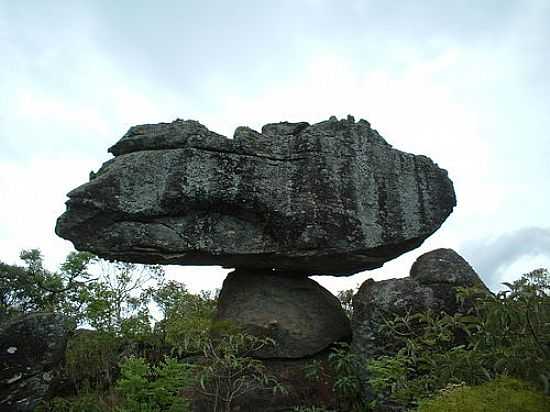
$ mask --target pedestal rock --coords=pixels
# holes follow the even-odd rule
[[[428,158],[395,150],[364,119],[357,122],[350,116],[344,120],[331,119],[315,124],[285,122],[265,125],[260,133],[249,128],[238,127],[232,140],[212,132],[198,122],[178,120],[173,122],[132,127],[121,140],[109,150],[116,156],[90,176],[92,180],[68,193],[67,211],[58,219],[56,231],[61,237],[71,240],[77,249],[90,251],[104,258],[141,263],[192,265],[221,265],[227,267],[272,268],[311,275],[348,275],[382,266],[386,262],[418,246],[441,225],[451,212],[456,202],[452,183],[446,172]]]
[[[238,269],[230,273],[224,282],[219,299],[216,320],[229,321],[253,335],[273,338],[275,345],[267,345],[255,354],[261,358],[301,358],[317,354],[335,342],[349,340],[351,333],[350,323],[338,299],[327,290],[311,279],[286,273],[279,273],[268,270],[263,271]]]

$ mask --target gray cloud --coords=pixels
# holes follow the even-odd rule
[[[503,234],[494,239],[488,240],[480,240],[466,243],[461,251],[465,257],[474,266],[476,270],[489,285],[494,288],[498,286],[500,279],[499,273],[519,260],[525,257],[530,257],[540,255],[544,255],[550,258],[550,228],[536,227],[526,227],[515,231]]]
[[[290,120],[320,121],[332,114],[366,117],[396,148],[429,155],[448,169],[457,189],[459,207],[433,239],[432,248],[443,246],[445,236],[457,245],[474,236],[479,238],[510,231],[493,242],[467,242],[467,255],[481,274],[496,281],[499,271],[530,253],[544,253],[547,229],[532,229],[547,222],[548,191],[541,190],[548,182],[550,83],[546,79],[549,64],[550,4],[547,0],[466,0],[458,2],[431,0],[382,2],[365,0],[195,1],[169,0],[155,3],[141,0],[49,2],[28,0],[0,2],[0,48],[3,57],[0,84],[0,193],[5,194],[0,214],[22,218],[3,222],[0,243],[4,256],[17,256],[18,248],[42,246],[46,255],[63,255],[71,246],[45,246],[60,243],[51,230],[67,193],[108,157],[105,151],[133,124],[172,120],[177,117],[194,118],[221,133],[231,133],[236,125],[258,126],[269,121]],[[38,244],[26,244],[29,232]],[[39,185],[43,191],[21,189]]]
[[[457,2],[419,1],[386,2],[352,1],[344,3],[337,1],[302,1],[284,0],[275,2],[261,1],[165,1],[161,3],[122,0],[116,1],[71,2],[60,7],[47,2],[11,2],[5,6],[9,17],[11,38],[33,55],[38,55],[53,44],[65,44],[84,38],[94,43],[128,72],[153,79],[160,85],[186,93],[200,93],[208,76],[221,76],[244,94],[282,78],[291,78],[312,53],[318,50],[336,50],[347,57],[353,56],[363,68],[390,67],[394,70],[402,66],[406,59],[399,51],[408,48],[429,58],[450,44],[483,44],[494,45],[507,40],[506,34],[515,27],[517,18],[536,6],[538,2],[519,3],[512,1]],[[240,86],[245,78],[247,87]],[[74,43],[73,53],[79,46]]]

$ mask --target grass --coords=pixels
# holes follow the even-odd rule
[[[419,404],[417,412],[550,412],[550,397],[546,396],[541,392],[534,389],[526,383],[507,377],[500,377],[495,380],[478,386],[459,386],[445,390],[436,398],[424,401]]]

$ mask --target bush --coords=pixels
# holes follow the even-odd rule
[[[384,328],[388,334],[401,340],[401,348],[396,355],[379,357],[368,362],[369,385],[384,401],[391,400],[409,406],[447,386],[464,382],[469,385],[477,385],[494,379],[499,375],[507,375],[530,382],[530,383],[548,391],[550,371],[550,275],[547,270],[535,270],[513,284],[506,284],[510,290],[493,295],[470,289],[461,290],[458,295],[461,302],[470,302],[471,309],[465,313],[447,314],[428,311],[387,320]]]
[[[274,393],[285,393],[286,389],[277,380],[274,376],[269,375],[263,363],[251,356],[265,346],[275,344],[270,338],[260,338],[243,333],[236,333],[209,340],[202,345],[204,359],[202,363],[197,366],[197,374],[199,382],[197,390],[201,396],[210,406],[210,410],[215,412],[230,411],[234,402],[248,393],[263,390],[270,390]]]
[[[115,381],[118,368],[119,356],[122,344],[121,339],[108,333],[89,330],[80,330],[68,343],[66,353],[65,376],[71,383],[76,393],[84,393],[94,390],[104,390],[111,386]]]
[[[550,411],[550,398],[527,384],[515,379],[507,377],[500,377],[494,380],[478,386],[470,387],[461,385],[443,391],[437,398],[421,402],[417,412],[490,412],[535,412]]]
[[[366,406],[361,397],[361,380],[359,374],[365,365],[363,359],[358,355],[351,351],[349,345],[345,343],[339,343],[334,346],[328,356],[328,361],[326,365],[320,361],[313,361],[306,366],[304,371],[307,378],[316,382],[330,383],[332,390],[336,396],[339,409],[350,411],[363,411]],[[324,411],[323,407],[311,407],[313,411]]]
[[[121,377],[117,383],[116,389],[120,396],[122,406],[119,412],[156,412],[183,411],[187,409],[188,403],[180,394],[183,388],[191,383],[191,367],[172,358],[168,358],[158,366],[151,366],[142,358],[130,358],[121,364]]]

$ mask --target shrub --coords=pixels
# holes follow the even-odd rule
[[[261,361],[252,357],[255,353],[265,346],[274,344],[273,340],[266,338],[259,338],[242,332],[221,336],[216,339],[210,339],[203,343],[202,347],[204,359],[202,363],[197,366],[197,374],[199,382],[197,390],[210,406],[213,412],[230,411],[234,402],[248,393],[263,390],[285,393],[286,389],[279,383],[275,377],[270,375]]]
[[[489,381],[502,374],[522,379],[547,390],[550,368],[550,276],[547,270],[532,271],[513,284],[506,284],[510,290],[493,295],[482,293],[473,289],[459,290],[459,302],[470,302],[472,308],[465,313],[448,314],[429,311],[400,317],[386,321],[386,332],[401,341],[401,348],[395,356],[384,356],[368,361],[369,385],[385,400],[392,400],[404,405],[412,405],[418,401],[447,386],[464,382],[469,385],[476,385]]]
[[[35,410],[35,412],[112,412],[114,407],[110,398],[98,393],[85,393],[74,397],[66,398],[57,397],[50,400],[42,402]]]
[[[304,371],[306,377],[312,381],[325,383],[330,382],[332,389],[336,396],[339,409],[350,411],[363,411],[366,406],[361,398],[361,380],[359,374],[361,370],[365,367],[363,359],[358,355],[351,351],[349,345],[345,343],[338,343],[332,348],[325,366],[321,361],[313,361],[306,366]],[[314,411],[325,411],[320,407],[312,407]]]
[[[183,388],[191,383],[191,366],[168,357],[158,366],[151,366],[142,358],[129,358],[121,364],[121,377],[115,387],[121,398],[120,412],[145,412],[182,411],[187,409],[188,403],[180,394]]]
[[[114,382],[116,378],[115,373],[118,368],[119,356],[122,343],[120,338],[116,337],[111,334],[97,331],[87,330],[82,330],[77,332],[76,336],[69,340],[66,352],[66,357],[65,372],[66,376],[72,384],[76,393],[84,393],[93,390],[102,390],[111,386]]]

